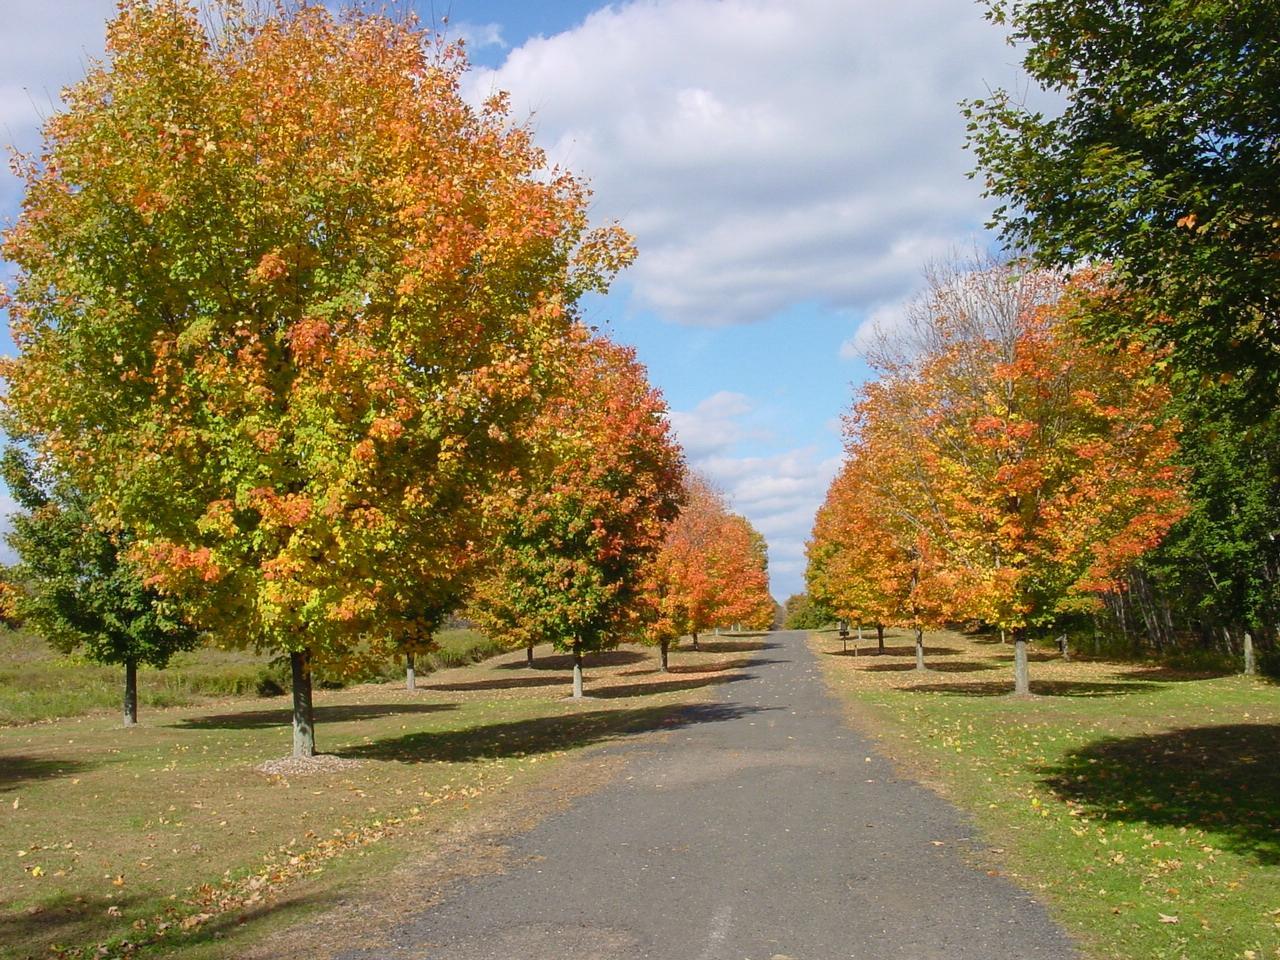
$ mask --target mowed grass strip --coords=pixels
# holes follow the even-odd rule
[[[0,729],[0,957],[94,956],[102,943],[117,955],[125,942],[144,943],[147,955],[235,955],[235,948],[331,897],[371,845],[385,861],[405,844],[488,799],[531,782],[554,760],[594,744],[710,718],[715,706],[688,706],[710,687],[742,677],[750,643],[709,641],[700,654],[682,650],[671,657],[676,673],[660,674],[652,650],[627,647],[587,659],[587,701],[564,701],[570,689],[569,658],[540,648],[533,670],[524,665],[524,651],[422,677],[414,694],[397,684],[369,684],[338,691],[317,691],[317,738],[320,751],[357,764],[305,776],[269,777],[254,769],[288,752],[288,698],[229,700],[197,707],[148,711],[137,728],[125,730],[115,717],[94,716]],[[292,901],[288,892],[304,882],[309,896]]]
[[[879,734],[889,754],[972,814],[988,847],[974,854],[991,869],[1005,869],[1044,900],[1093,957],[1133,960],[1273,960],[1280,957],[1280,689],[1264,680],[1179,672],[1154,665],[1060,659],[1055,652],[1037,648],[1032,657],[1032,699],[1012,699],[1012,648],[994,639],[939,632],[927,635],[928,674],[915,673],[911,637],[894,630],[885,656],[876,656],[874,641],[842,655],[840,639],[828,633],[810,634],[829,679],[861,724]]]

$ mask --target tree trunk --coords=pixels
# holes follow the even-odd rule
[[[885,629],[883,624],[877,623],[876,628],[877,632],[878,654],[885,654]]]
[[[860,621],[857,626],[857,645],[860,646],[862,642],[863,638],[863,628]]]
[[[406,690],[411,691],[416,690],[415,659],[414,654],[410,652],[405,654],[406,662]]]
[[[692,640],[692,646],[694,651],[699,651],[699,644],[698,633],[695,632],[691,634]]]
[[[582,662],[581,641],[575,638],[573,645],[573,666],[572,695],[573,699],[580,699],[584,698],[583,685]]]
[[[669,672],[668,659],[670,640],[664,637],[660,642],[660,663],[661,671],[665,673]]]
[[[1257,668],[1252,636],[1247,630],[1243,635],[1244,675],[1253,676],[1257,674]]]
[[[308,651],[290,652],[293,704],[292,714],[293,730],[293,746],[292,755],[296,757],[310,757],[315,755],[314,723],[312,697],[312,676]]]
[[[1014,655],[1014,663],[1015,695],[1029,695],[1029,672],[1027,642],[1023,629],[1019,628],[1013,631]]]
[[[1007,644],[1006,633],[1002,627],[1000,630],[1000,641],[1002,645]]]
[[[138,700],[137,687],[137,660],[126,660],[125,665],[125,679],[123,705],[123,721],[126,728],[137,724],[137,704]]]
[[[534,664],[534,644],[531,643],[527,645],[526,652],[527,666],[532,668]]]
[[[1070,662],[1069,643],[1069,639],[1068,634],[1064,633],[1058,639],[1058,644],[1063,661]]]
[[[922,626],[917,625],[915,629],[915,638],[916,670],[922,671],[927,670],[924,657],[924,650],[923,631]]]

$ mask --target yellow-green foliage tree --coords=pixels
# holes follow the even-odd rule
[[[8,305],[19,356],[4,363],[6,426],[84,487],[107,523],[128,527],[146,582],[181,597],[198,624],[224,644],[248,644],[289,652],[294,674],[294,752],[313,753],[309,677],[313,662],[333,670],[420,632],[469,571],[479,501],[495,477],[521,456],[519,430],[564,375],[575,303],[586,290],[601,290],[632,251],[619,229],[588,232],[586,188],[576,177],[548,168],[525,128],[511,125],[501,95],[474,110],[458,94],[466,60],[406,20],[286,4],[261,17],[227,0],[208,18],[186,0],[124,0],[109,28],[105,59],[67,93],[66,108],[46,122],[42,154],[19,163],[27,187],[20,219],[5,236],[4,256],[18,266]]]

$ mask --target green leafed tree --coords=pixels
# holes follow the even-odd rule
[[[1256,379],[1255,389],[1243,397],[1270,409],[1280,374],[1280,99],[1280,12],[1273,0],[988,0],[989,18],[1008,29],[1032,81],[1059,99],[1061,109],[1035,110],[1007,90],[967,103],[971,142],[989,194],[1003,201],[995,214],[1007,240],[1051,264],[1070,267],[1085,257],[1113,262],[1120,282],[1149,295],[1151,315],[1115,317],[1105,333],[1140,334],[1174,346],[1182,372],[1197,382],[1223,372]]]
[[[104,531],[98,524],[83,493],[65,480],[40,475],[29,458],[12,446],[0,457],[0,473],[22,511],[15,514],[6,539],[20,560],[6,575],[9,582],[20,585],[15,597],[17,617],[62,653],[81,652],[90,660],[124,667],[123,713],[125,726],[136,725],[138,700],[137,671],[140,663],[163,669],[174,653],[194,648],[199,634],[182,618],[173,601],[144,584],[142,577],[121,555],[129,540],[125,533]]]

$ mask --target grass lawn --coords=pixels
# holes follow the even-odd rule
[[[889,755],[971,813],[986,845],[974,851],[978,860],[1012,875],[1046,902],[1092,957],[1134,960],[1273,960],[1280,957],[1280,688],[1262,680],[1176,672],[1150,664],[1064,661],[1046,650],[1032,652],[1032,698],[1006,696],[1012,685],[1012,648],[996,640],[941,633],[927,635],[929,673],[915,673],[911,638],[894,631],[885,656],[874,656],[874,638],[855,657],[830,633],[810,634],[830,682],[862,725],[879,735]]]
[[[113,665],[96,664],[77,656],[61,656],[41,639],[29,633],[0,627],[0,725],[24,723],[96,713],[120,713],[124,669]],[[206,647],[176,655],[163,671],[142,665],[139,669],[140,719],[149,709],[190,705],[213,697],[252,696],[263,690],[279,692],[288,686],[288,666],[251,651],[229,651]],[[500,652],[502,647],[472,629],[441,630],[437,638],[439,649],[419,659],[417,667],[420,672],[466,664]],[[399,676],[402,664],[386,664],[385,677]]]
[[[570,659],[540,650],[534,669],[525,667],[523,651],[421,677],[415,694],[389,682],[316,693],[318,749],[344,761],[339,769],[302,776],[266,776],[254,767],[288,752],[288,699],[227,699],[188,707],[147,710],[136,728],[125,730],[112,713],[0,728],[0,957],[95,956],[99,943],[111,944],[104,957],[125,954],[124,941],[143,943],[144,956],[238,956],[245,946],[345,896],[351,884],[388,870],[446,825],[513,797],[563,758],[594,744],[696,721],[699,714],[683,709],[711,685],[731,681],[749,657],[740,641],[719,645],[709,638],[700,654],[682,650],[672,657],[673,674],[658,674],[653,650],[629,647],[587,659],[587,701],[568,702]]]

